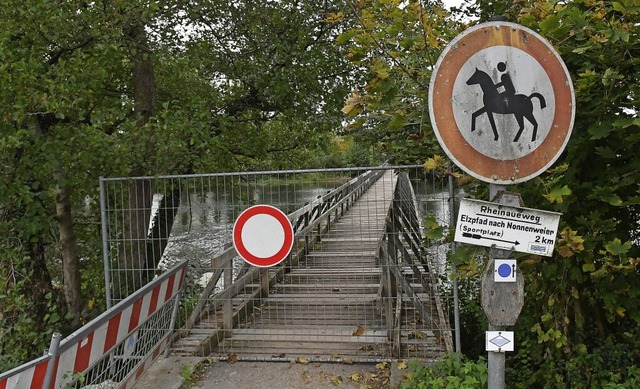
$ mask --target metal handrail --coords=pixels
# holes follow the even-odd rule
[[[413,189],[406,174],[399,173],[392,203],[388,211],[385,233],[379,241],[379,256],[384,265],[385,273],[382,280],[384,292],[388,300],[387,313],[388,339],[392,342],[394,350],[399,351],[400,347],[399,326],[399,308],[401,293],[405,292],[425,323],[429,323],[433,329],[440,329],[438,336],[443,340],[448,351],[453,349],[450,331],[444,331],[446,320],[437,293],[437,281],[430,270],[431,265],[423,247],[421,231],[422,227],[418,216],[417,203]],[[423,291],[434,297],[438,316],[437,321],[425,310],[423,302],[407,281],[400,266],[402,264],[410,266],[415,277],[420,281]],[[428,283],[423,277],[429,277]]]
[[[305,239],[305,247],[300,254],[290,255],[288,262],[306,253],[311,245],[321,238],[319,237],[328,230],[331,223],[331,216],[335,214],[334,222],[342,216],[346,211],[377,179],[383,175],[385,170],[369,170],[295,211],[287,215],[294,228],[294,240]],[[182,328],[181,337],[199,322],[205,305],[213,303],[215,307],[222,305],[223,301],[228,301],[232,295],[237,294],[238,290],[244,284],[243,280],[254,280],[258,275],[260,269],[254,267],[227,286],[211,299],[209,297],[225,272],[231,272],[231,263],[238,255],[234,246],[230,245],[227,249],[212,259],[211,264],[214,273],[205,287],[196,305]],[[315,239],[306,239],[313,232]],[[276,274],[273,278],[279,277],[281,272]],[[321,228],[324,222],[325,228],[324,232]],[[285,265],[280,265],[281,270]]]

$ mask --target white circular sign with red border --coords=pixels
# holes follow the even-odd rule
[[[289,255],[293,246],[293,227],[286,214],[271,205],[255,205],[242,212],[235,221],[233,228],[233,243],[237,252],[247,263],[259,267],[269,267],[277,265]]]
[[[563,61],[551,45],[534,31],[514,23],[498,21],[479,24],[465,31],[452,40],[443,51],[434,68],[429,89],[429,104],[431,120],[436,135],[445,152],[459,167],[478,179],[491,183],[507,185],[527,181],[542,173],[554,163],[564,149],[571,134],[575,115],[575,99],[571,78]]]

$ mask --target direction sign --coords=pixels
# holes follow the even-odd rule
[[[575,99],[571,78],[561,58],[549,43],[534,31],[514,23],[497,21],[479,24],[465,31],[452,40],[442,53],[435,66],[430,83],[429,107],[432,124],[440,144],[448,155],[459,167],[478,179],[491,183],[505,185],[527,181],[542,173],[555,162],[567,144],[574,123]]]
[[[467,243],[480,246],[503,248],[522,252],[547,256],[551,256],[555,244],[559,221],[561,214],[553,212],[517,207],[512,207],[490,202],[462,198],[459,211],[454,240],[458,242]]]
[[[514,351],[515,340],[513,331],[486,331],[486,351],[501,352]]]
[[[517,264],[515,259],[495,259],[494,266],[494,282],[516,282],[516,277],[517,271],[516,272]]]
[[[271,205],[255,205],[242,212],[235,221],[233,228],[233,243],[238,254],[249,264],[259,267],[270,267],[276,265],[286,258],[293,246],[293,228],[291,222],[283,212]]]

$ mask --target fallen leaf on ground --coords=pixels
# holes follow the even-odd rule
[[[331,379],[331,383],[335,386],[337,386],[343,383],[343,381],[341,377],[340,376],[336,376]]]
[[[227,361],[232,364],[237,362],[237,355],[235,354],[229,354],[228,357]]]
[[[366,329],[366,326],[361,324],[360,323],[357,327],[357,329],[351,334],[354,336],[359,336],[363,335]]]
[[[362,380],[362,376],[358,373],[353,373],[350,377],[349,375],[349,379],[353,381],[358,382]]]
[[[397,367],[399,370],[403,370],[408,368],[407,362],[403,360],[404,361],[399,361]]]
[[[302,364],[309,364],[309,359],[301,357],[298,357],[296,360],[297,363]]]

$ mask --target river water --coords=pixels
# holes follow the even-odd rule
[[[233,188],[213,191],[202,191],[182,194],[182,200],[173,225],[170,238],[159,267],[165,269],[185,259],[190,259],[190,276],[196,279],[200,285],[205,284],[211,275],[211,259],[218,255],[231,244],[233,224],[239,213],[251,204],[268,204],[276,207],[289,214],[336,187],[330,184],[306,188],[299,185],[286,184],[248,189],[243,193],[243,201],[238,201]],[[424,180],[412,180],[420,215],[422,219],[432,212],[441,225],[449,225],[449,211],[447,203],[448,193],[447,188],[440,182],[428,182]],[[448,246],[440,244],[430,244],[428,250],[441,271],[445,263]],[[236,259],[233,266],[237,272],[245,262]],[[155,211],[161,199],[158,195],[154,200]]]

